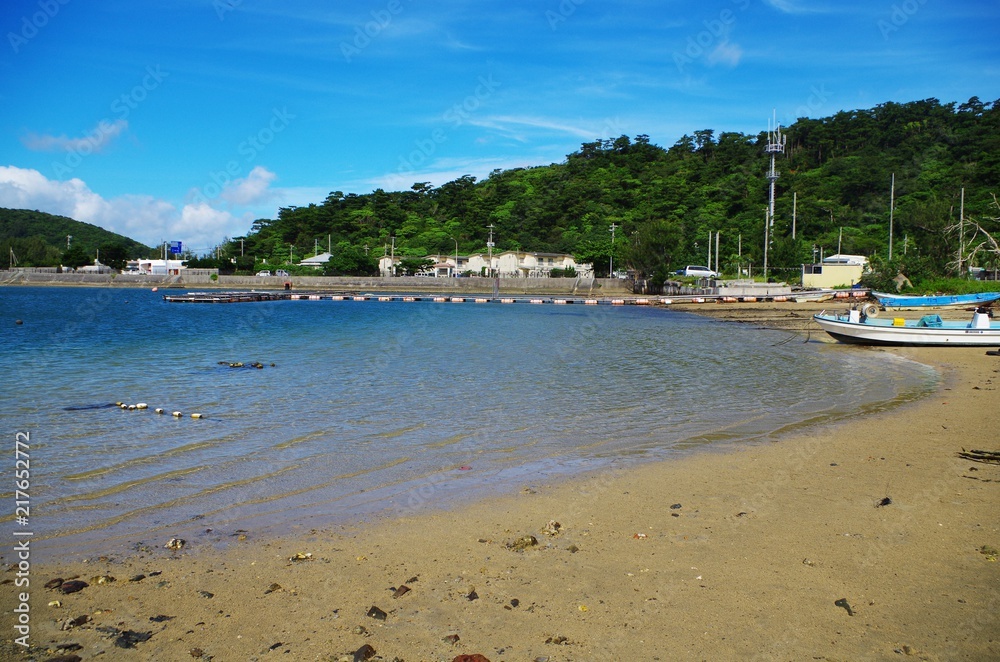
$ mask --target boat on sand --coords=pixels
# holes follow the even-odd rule
[[[871,345],[967,346],[1000,346],[1000,322],[993,322],[988,309],[980,307],[974,313],[971,321],[945,321],[937,314],[925,315],[918,320],[908,320],[901,318],[876,319],[863,314],[861,310],[853,309],[844,314],[827,314],[825,311],[812,317],[827,333],[840,342]]]
[[[908,308],[973,306],[981,306],[995,301],[1000,300],[1000,292],[987,292],[957,295],[899,295],[872,291],[872,295],[882,307],[899,309]]]

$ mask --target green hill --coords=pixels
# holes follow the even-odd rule
[[[417,181],[410,190],[359,195],[335,191],[318,204],[280,209],[277,219],[256,220],[248,235],[225,246],[229,256],[245,254],[273,263],[310,254],[316,241],[325,246],[329,235],[337,253],[379,255],[392,242],[397,257],[456,252],[484,251],[491,224],[497,251],[513,249],[572,253],[606,274],[613,249],[614,261],[656,281],[680,265],[706,263],[710,234],[719,233],[720,267],[730,275],[752,263],[757,272],[763,261],[765,208],[768,200],[766,130],[755,136],[707,129],[684,136],[668,149],[652,144],[645,135],[588,141],[561,163],[493,172],[481,182],[468,175],[435,188]],[[953,271],[959,250],[957,234],[947,229],[958,221],[961,193],[965,188],[965,216],[988,225],[999,213],[992,198],[1000,185],[1000,101],[985,104],[975,97],[962,105],[930,99],[908,103],[885,103],[871,109],[839,112],[823,119],[800,119],[784,129],[788,147],[777,157],[777,204],[768,266],[780,277],[789,277],[816,254],[851,253],[887,258],[890,220],[890,183],[894,177],[893,258],[916,269],[943,274]],[[980,251],[972,259],[982,267],[996,261],[995,255]],[[612,248],[610,226],[616,229]],[[973,250],[966,245],[963,260]],[[792,238],[794,198],[795,232]]]
[[[129,238],[90,224],[74,220],[70,218],[37,211],[0,208],[0,258],[3,267],[8,266],[12,250],[18,266],[78,266],[69,262],[92,263],[99,249],[101,252],[101,262],[112,266],[125,259],[149,255],[151,249]]]

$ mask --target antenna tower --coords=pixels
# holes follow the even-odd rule
[[[775,200],[775,185],[779,175],[775,167],[775,155],[784,152],[787,138],[781,133],[780,124],[776,121],[776,111],[773,118],[769,123],[768,140],[765,150],[770,156],[770,167],[767,177],[769,184],[769,204],[766,216],[763,272],[766,282],[767,276],[767,263],[768,249],[773,232]]]

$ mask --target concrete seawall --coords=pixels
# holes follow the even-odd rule
[[[293,290],[328,290],[358,292],[374,291],[387,292],[414,292],[468,294],[489,294],[493,292],[494,280],[489,278],[357,277],[293,276],[289,277],[219,276],[214,281],[209,274],[185,274],[171,277],[127,274],[42,273],[41,272],[16,271],[0,271],[0,285],[116,287],[156,287],[165,288],[242,290],[257,289],[281,289],[289,282]],[[499,281],[500,292],[507,294],[572,294],[582,296],[609,296],[631,294],[630,281],[615,279],[530,278],[504,278]]]

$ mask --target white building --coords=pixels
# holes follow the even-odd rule
[[[425,258],[434,262],[424,275],[439,277],[453,277],[468,272],[476,276],[487,276],[492,272],[503,278],[526,278],[549,277],[553,269],[574,269],[578,277],[593,278],[593,269],[591,264],[577,264],[573,256],[568,254],[507,251],[490,256],[479,253],[466,256],[446,255],[430,255]],[[386,255],[379,259],[379,268],[382,276],[387,277],[397,272],[400,258]]]
[[[300,261],[299,265],[309,267],[321,269],[325,267],[328,261],[332,258],[332,254],[328,252],[324,252],[314,256],[306,258]]]
[[[138,273],[150,275],[179,275],[181,270],[187,269],[183,260],[143,259],[135,261]],[[130,267],[132,263],[129,263]]]
[[[579,277],[592,278],[593,270],[590,264],[578,264],[572,255],[556,253],[506,251],[494,257],[496,263],[494,267],[502,278],[526,278],[549,277],[553,269],[573,269]]]
[[[76,269],[76,273],[106,274],[114,273],[115,270],[109,266],[101,263],[95,259],[94,263],[90,265],[85,265]]]

